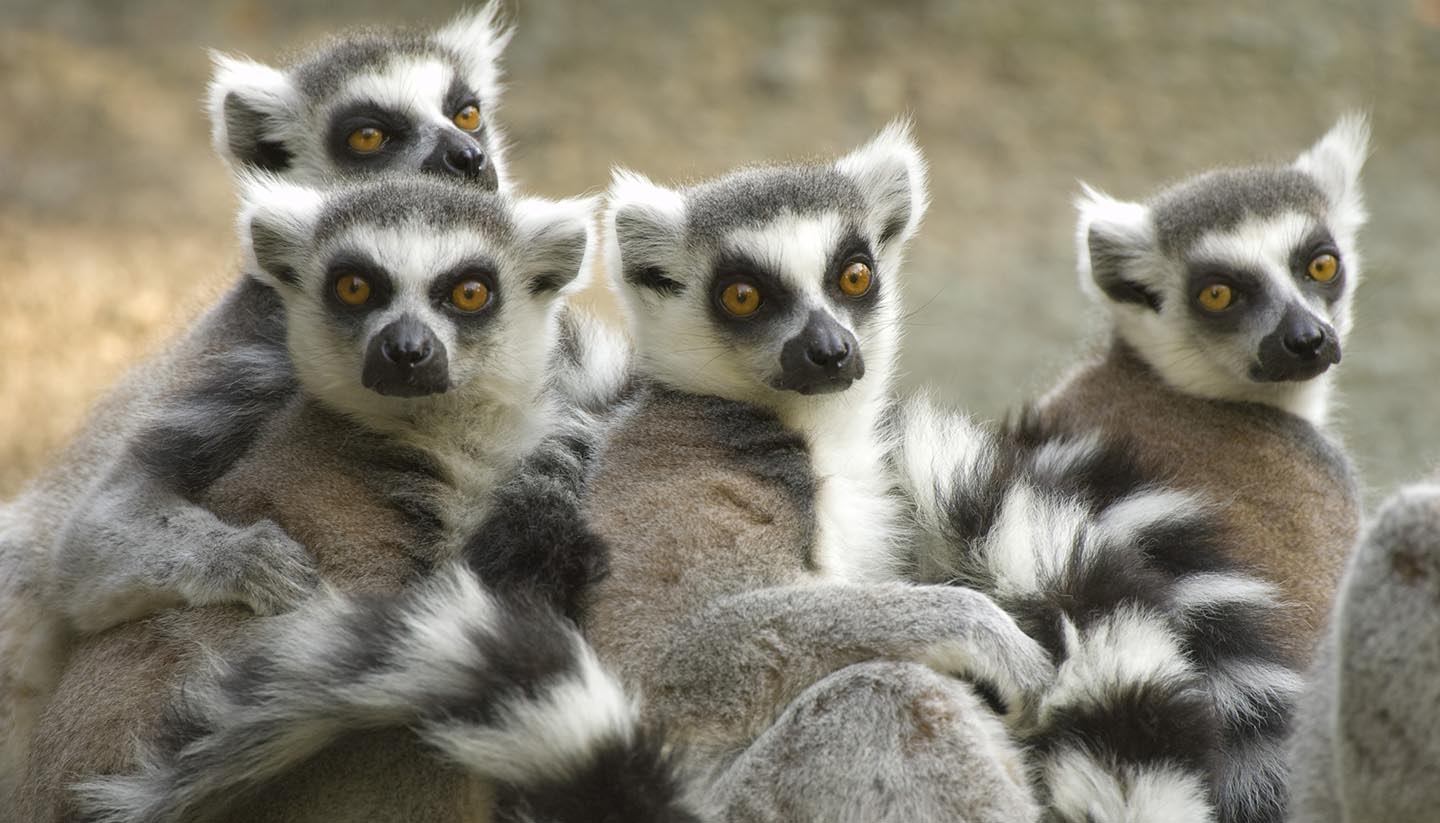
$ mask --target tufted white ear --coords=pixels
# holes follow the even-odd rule
[[[299,288],[298,270],[309,250],[324,199],[323,193],[316,189],[282,180],[270,174],[246,172],[239,180],[241,205],[237,219],[237,229],[244,259],[244,270],[275,287]]]
[[[912,125],[908,119],[900,119],[893,122],[868,143],[836,161],[835,168],[858,183],[869,208],[875,216],[870,231],[880,247],[903,246],[915,234],[928,204],[926,166],[922,153],[914,141]]]
[[[686,273],[679,264],[678,253],[684,242],[686,204],[681,193],[656,184],[642,175],[618,168],[613,173],[608,196],[609,204],[605,219],[606,268],[617,287],[628,287],[659,295],[673,295],[684,291]]]
[[[292,157],[284,142],[284,130],[299,118],[299,94],[287,76],[275,68],[244,58],[212,52],[213,74],[207,92],[207,109],[210,118],[213,144],[217,152],[234,168],[278,172],[289,168]]]
[[[1294,165],[1298,169],[1314,177],[1330,200],[1333,220],[1354,230],[1367,220],[1360,183],[1360,174],[1369,152],[1370,129],[1367,115],[1357,112],[1351,112],[1341,117],[1333,127],[1315,144],[1299,156]]]
[[[1146,263],[1157,251],[1154,226],[1149,208],[1143,204],[1117,200],[1082,182],[1082,194],[1074,201],[1079,214],[1076,233],[1078,267],[1082,289],[1089,295],[1102,295],[1110,301],[1133,304],[1158,311],[1160,307],[1160,285],[1149,276],[1153,268]]]
[[[589,278],[591,267],[588,261],[595,215],[599,200],[595,197],[554,200],[535,198],[522,198],[515,203],[514,216],[525,257],[525,276],[528,280],[530,293],[536,295],[576,291],[584,287]]]
[[[480,8],[464,12],[435,32],[433,39],[454,53],[465,67],[466,78],[488,107],[497,105],[502,90],[500,58],[514,31],[504,19],[501,0],[492,0]]]

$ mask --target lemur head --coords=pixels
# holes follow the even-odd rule
[[[1361,115],[1344,117],[1331,131],[1290,165],[1212,171],[1181,182],[1143,203],[1120,202],[1088,188],[1079,201],[1078,243],[1082,284],[1108,307],[1118,336],[1175,388],[1206,397],[1267,402],[1321,422],[1326,381],[1314,380],[1340,361],[1342,344],[1352,325],[1351,302],[1361,270],[1355,235],[1366,219],[1358,177],[1367,152],[1368,125]]]
[[[340,36],[316,46],[282,69],[239,58],[215,54],[215,73],[207,95],[215,148],[237,170],[270,172],[305,181],[383,171],[424,171],[471,181],[492,190],[505,184],[501,136],[493,116],[500,94],[498,59],[511,34],[498,17],[497,2],[428,33],[362,31]]]
[[[443,408],[450,397],[509,405],[532,403],[542,387],[560,292],[579,287],[595,203],[590,198],[559,201],[514,198],[435,178],[390,175],[322,191],[264,176],[243,180],[239,231],[247,270],[279,291],[285,307],[289,349],[303,388],[334,409],[367,419],[412,418],[426,407]]]
[[[644,370],[661,382],[687,392],[710,394],[772,407],[824,402],[822,395],[850,398],[853,383],[869,394],[885,391],[899,338],[899,272],[905,245],[915,231],[926,206],[924,163],[906,125],[896,123],[867,145],[833,163],[746,169],[689,188],[668,189],[632,173],[618,172],[612,184],[607,219],[607,266],[623,293]]]

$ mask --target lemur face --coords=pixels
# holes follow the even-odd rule
[[[903,249],[925,209],[923,162],[905,127],[895,125],[867,146],[833,164],[749,169],[686,189],[671,190],[623,172],[613,182],[607,226],[610,270],[624,292],[644,365],[658,379],[679,389],[762,403],[788,395],[828,395],[842,392],[880,370],[873,382],[885,382],[898,340],[899,307],[898,276]]]
[[[500,136],[493,114],[499,95],[497,60],[511,34],[498,20],[494,3],[431,34],[359,32],[320,45],[285,69],[277,69],[247,60],[215,55],[216,69],[208,96],[216,149],[238,169],[269,172],[308,182],[380,172],[425,172],[454,177],[494,191],[505,182]]]
[[[384,177],[323,192],[264,177],[245,182],[239,231],[250,269],[277,289],[284,299],[291,354],[303,386],[339,411],[404,415],[429,398],[451,392],[515,401],[532,395],[541,381],[553,331],[556,297],[565,287],[578,287],[594,204],[591,200],[514,199],[441,180],[413,176]]]
[[[1343,341],[1351,326],[1351,303],[1360,268],[1354,239],[1365,218],[1357,178],[1366,153],[1368,131],[1362,118],[1346,118],[1292,165],[1208,172],[1167,189],[1144,204],[1122,203],[1090,190],[1081,200],[1080,243],[1083,281],[1100,293],[1111,310],[1122,338],[1173,382],[1215,396],[1246,396],[1245,386],[1310,380],[1340,361]]]

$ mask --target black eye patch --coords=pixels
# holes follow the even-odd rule
[[[710,289],[711,297],[710,304],[712,316],[724,327],[737,328],[759,322],[769,322],[784,317],[794,308],[794,297],[782,281],[771,272],[770,268],[739,252],[725,252],[716,258],[712,270]],[[751,315],[738,317],[727,311],[721,298],[726,288],[737,283],[747,283],[758,290],[760,302],[758,309]]]
[[[363,318],[372,311],[388,305],[394,293],[393,280],[387,271],[366,254],[356,251],[341,251],[332,256],[327,266],[324,278],[320,286],[324,303],[334,317],[358,326],[363,324]],[[341,278],[360,277],[368,288],[368,295],[361,305],[351,305],[342,300],[338,284]]]
[[[504,299],[497,274],[497,268],[493,261],[483,258],[477,258],[461,263],[433,280],[428,293],[431,303],[445,316],[450,318],[455,325],[457,337],[461,342],[474,342],[498,312]],[[481,283],[488,292],[488,301],[482,309],[468,312],[456,307],[453,298],[456,288],[471,280]]]
[[[484,112],[479,95],[472,90],[457,76],[453,78],[447,90],[443,103],[443,112],[446,117],[450,118],[467,106],[474,105],[482,114],[481,128],[482,132],[484,125],[483,116]]]
[[[1323,295],[1327,302],[1333,304],[1341,295],[1341,285],[1344,281],[1346,270],[1345,262],[1336,243],[1328,230],[1323,227],[1317,227],[1302,243],[1298,244],[1292,253],[1289,262],[1291,273],[1303,291]],[[1309,264],[1317,257],[1324,254],[1333,255],[1338,263],[1338,269],[1331,280],[1324,282],[1317,281],[1308,275]]]
[[[332,115],[326,141],[327,149],[337,166],[351,169],[372,168],[386,164],[395,157],[411,138],[415,129],[409,118],[398,112],[370,102],[361,101],[342,107]],[[386,140],[377,151],[360,154],[349,145],[350,136],[356,132],[368,128],[380,130]]]
[[[878,301],[882,285],[880,275],[869,243],[852,227],[837,245],[827,265],[823,287],[833,300],[850,308],[857,317],[864,318],[874,309]],[[847,267],[858,262],[870,268],[872,281],[866,293],[858,297],[845,294],[840,287],[840,277]]]
[[[1263,277],[1255,272],[1214,262],[1201,261],[1190,264],[1187,282],[1186,304],[1192,315],[1204,321],[1209,328],[1219,331],[1235,331],[1242,326],[1249,315],[1269,304],[1271,299]],[[1198,304],[1198,294],[1211,285],[1224,285],[1233,292],[1232,304],[1224,311],[1216,312],[1208,311]]]

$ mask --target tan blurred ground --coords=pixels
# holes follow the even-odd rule
[[[905,360],[911,385],[925,382],[982,415],[1000,414],[1045,387],[1073,356],[1090,326],[1072,274],[1070,199],[1081,177],[1122,196],[1140,197],[1162,181],[1214,164],[1293,156],[1352,106],[1373,111],[1378,145],[1366,179],[1374,216],[1356,334],[1342,364],[1343,428],[1374,489],[1414,476],[1440,458],[1440,366],[1434,352],[1440,292],[1440,2],[1270,0],[1262,3],[1118,2],[697,3],[513,1],[520,31],[509,52],[510,92],[501,115],[517,147],[513,160],[519,180],[543,194],[571,194],[604,186],[610,164],[630,165],[664,179],[707,175],[747,161],[838,152],[864,139],[896,113],[913,112],[932,163],[934,204],[911,259],[909,299],[916,308]],[[14,492],[80,422],[87,403],[125,368],[203,306],[231,276],[230,193],[221,165],[209,153],[199,99],[208,70],[204,46],[244,52],[265,60],[343,24],[442,21],[459,7],[441,2],[332,4],[310,0],[278,10],[244,0],[211,3],[0,0],[0,445],[0,497]]]

